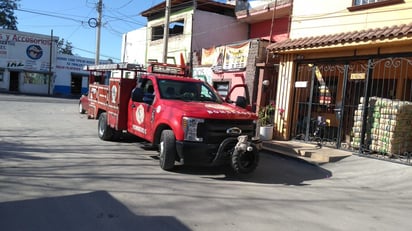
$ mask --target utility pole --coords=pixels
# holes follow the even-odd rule
[[[99,61],[100,55],[100,41],[101,27],[102,9],[103,4],[102,0],[99,0],[96,7],[97,9],[98,15],[97,22],[96,39],[96,46],[95,63],[96,65],[99,64],[100,60]]]
[[[194,34],[195,16],[197,8],[197,0],[193,0],[192,3],[193,10],[192,15],[192,20],[191,37],[191,41],[189,53],[189,74],[192,75],[193,73],[193,53],[194,41],[195,37]],[[182,64],[180,65],[184,65],[186,64]]]
[[[50,46],[49,63],[49,67],[48,72],[49,70],[48,79],[48,95],[50,95],[50,91],[52,76],[52,60],[53,44],[53,30],[51,30],[50,41]]]
[[[169,28],[169,24],[171,7],[171,0],[166,0],[165,17],[164,27],[163,46],[163,63],[167,63],[168,49]]]

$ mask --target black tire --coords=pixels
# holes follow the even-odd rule
[[[99,117],[98,126],[98,134],[99,138],[106,141],[110,141],[112,138],[113,134],[113,130],[107,123],[107,114],[105,113],[101,113]]]
[[[176,143],[175,136],[172,130],[163,130],[161,134],[160,142],[159,147],[159,159],[160,167],[164,170],[168,171],[173,169],[175,165],[174,166],[176,155]]]
[[[85,114],[86,112],[86,111],[83,107],[81,102],[79,102],[79,113],[81,114]]]
[[[119,141],[119,140],[123,139],[123,135],[122,131],[120,131],[113,129],[113,134],[111,140],[115,141]]]
[[[235,150],[232,155],[231,162],[232,167],[236,173],[245,174],[253,172],[256,168],[258,164],[259,160],[259,153],[255,147],[254,147],[252,151],[246,151],[246,152]]]

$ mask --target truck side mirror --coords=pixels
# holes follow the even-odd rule
[[[132,101],[137,102],[142,102],[143,100],[143,90],[140,88],[135,88],[132,92]]]
[[[239,107],[246,108],[247,104],[247,100],[246,97],[242,96],[238,96],[236,100],[236,101],[235,105]]]

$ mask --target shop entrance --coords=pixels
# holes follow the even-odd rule
[[[344,82],[347,77],[345,64],[317,64],[309,63],[307,64],[300,64],[298,67],[297,78],[295,84],[294,126],[292,130],[292,134],[294,138],[310,142],[315,142],[319,144],[337,147],[341,145],[344,136],[341,131],[345,125],[342,119],[345,112],[343,109],[344,105],[343,103],[345,92]]]
[[[81,94],[82,82],[82,75],[71,74],[71,92],[69,92],[73,95],[79,95]]]
[[[19,90],[19,72],[13,71],[11,71],[10,74],[9,91],[16,92],[20,91]]]
[[[411,54],[392,57],[384,57],[353,60],[345,60],[339,63],[330,63],[315,62],[298,64],[294,92],[294,100],[291,139],[298,139],[307,142],[315,142],[332,147],[357,150],[362,153],[371,153],[393,157],[405,155],[410,156],[412,151],[412,59]]]

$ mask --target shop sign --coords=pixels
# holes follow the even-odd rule
[[[22,63],[24,62],[16,61],[9,61],[7,64],[7,68],[20,68],[26,66]]]
[[[295,88],[307,88],[307,83],[309,82],[305,81],[296,81],[295,84]]]
[[[54,67],[50,67],[50,58],[54,58],[56,54],[58,37],[53,37],[52,42],[49,36],[29,33],[16,31],[0,30],[0,61],[3,68],[31,70],[36,71],[48,71]],[[51,44],[53,48],[49,48]]]
[[[364,80],[366,76],[365,73],[351,73],[350,78],[352,80]]]

